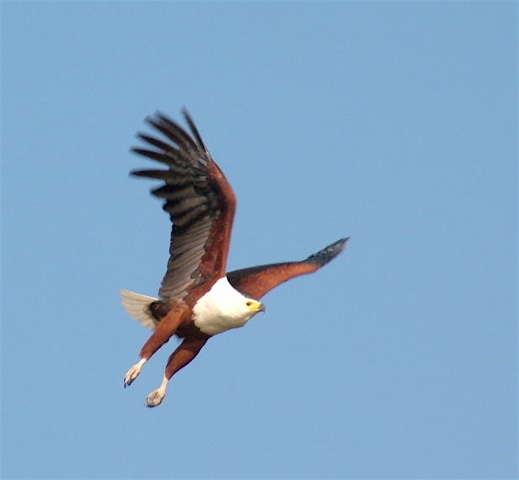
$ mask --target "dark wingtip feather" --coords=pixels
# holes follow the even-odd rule
[[[136,135],[136,137],[153,146],[159,149],[159,150],[166,151],[166,152],[171,150],[175,148],[171,145],[159,139],[143,133],[139,132]]]
[[[193,136],[196,140],[200,147],[202,147],[207,154],[208,150],[204,142],[192,117],[187,108],[184,106],[181,111],[190,129]]]
[[[159,131],[180,147],[182,147],[188,150],[197,150],[201,147],[197,143],[181,125],[165,114],[157,110],[153,115],[146,117],[145,122]]]
[[[350,237],[339,240],[328,246],[316,253],[308,257],[305,261],[318,264],[322,266],[326,264],[332,260],[342,252],[346,246],[346,245]]]
[[[143,148],[137,147],[133,147],[129,150],[134,153],[151,159],[162,163],[168,163],[168,161],[167,157],[164,153]]]
[[[130,175],[147,178],[150,178],[162,180],[166,180],[170,178],[172,174],[169,170],[161,170],[156,169],[152,170],[131,170]]]

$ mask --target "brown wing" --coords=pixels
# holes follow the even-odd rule
[[[209,153],[192,119],[187,111],[183,110],[183,114],[190,129],[191,135],[171,119],[160,113],[146,119],[149,124],[165,136],[164,140],[141,133],[137,136],[154,148],[132,148],[134,152],[166,165],[168,169],[132,171],[133,175],[164,180],[164,185],[151,191],[154,195],[165,200],[163,208],[169,214],[173,224],[167,269],[159,291],[160,298],[180,301],[193,288],[205,283],[210,283],[224,276],[236,203],[236,199],[231,187]]]
[[[227,278],[233,287],[250,297],[258,300],[271,290],[282,283],[297,276],[314,272],[335,258],[345,248],[348,238],[338,241],[328,246],[304,260],[297,262],[280,263],[247,268],[231,272],[227,274]]]

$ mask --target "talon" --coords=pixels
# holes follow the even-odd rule
[[[145,404],[148,407],[155,407],[161,404],[165,396],[169,380],[168,378],[164,377],[163,381],[158,389],[150,393],[146,399]]]
[[[159,389],[150,393],[146,399],[145,404],[148,407],[155,407],[161,404],[165,396],[165,392],[163,390]]]
[[[137,378],[141,371],[142,367],[146,361],[146,359],[141,359],[138,363],[131,367],[124,377],[124,388],[125,388],[131,385],[136,378]]]

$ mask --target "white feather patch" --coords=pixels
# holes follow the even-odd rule
[[[149,310],[149,305],[153,302],[158,300],[156,298],[140,294],[123,289],[120,292],[123,306],[127,313],[145,327],[150,329],[155,330],[159,322],[152,316]]]
[[[227,277],[223,277],[216,282],[208,293],[199,299],[193,309],[195,325],[204,333],[211,335],[221,333],[230,329],[243,327],[255,313],[247,307],[247,298],[233,288],[227,279]]]

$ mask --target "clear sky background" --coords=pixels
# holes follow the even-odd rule
[[[512,478],[517,477],[517,2],[113,2],[2,2],[2,474],[4,478],[94,479],[217,478],[345,478],[349,479]],[[213,338],[195,361],[173,379],[164,404],[154,410],[143,407],[145,396],[159,385],[173,340],[152,359],[134,385],[123,390],[123,377],[150,333],[128,317],[119,304],[120,287],[155,296],[166,264],[170,225],[158,201],[147,194],[154,182],[129,178],[129,170],[153,165],[129,153],[145,116],[159,109],[179,119],[183,105],[189,107],[211,151],[233,185],[239,199],[229,269],[271,262],[301,259],[343,236],[352,236],[349,247],[338,259],[315,274],[297,279],[266,295],[267,314],[255,317],[247,327]]]

